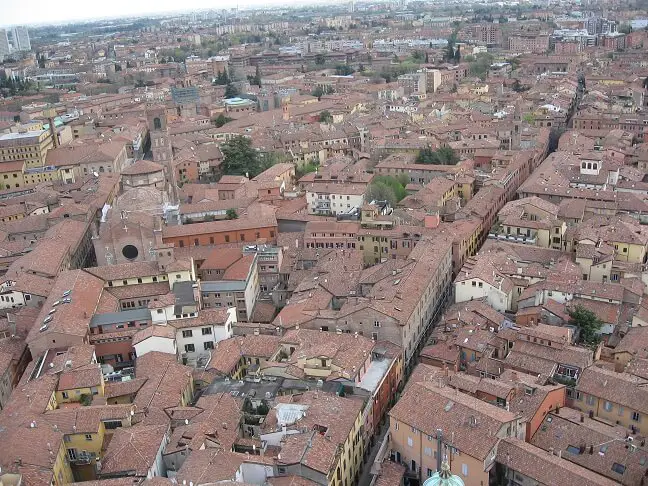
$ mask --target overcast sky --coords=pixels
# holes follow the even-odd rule
[[[33,0],[29,1],[9,0],[0,0],[0,25],[12,25],[58,23],[83,19],[138,15],[171,11],[198,9],[212,9],[235,8],[237,4],[236,0],[93,0]],[[239,7],[284,4],[313,3],[312,1],[282,0],[239,0]]]

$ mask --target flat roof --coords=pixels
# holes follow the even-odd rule
[[[32,130],[32,131],[13,133],[9,133],[0,135],[0,141],[9,140],[14,140],[26,138],[39,137],[47,130]]]
[[[95,314],[90,321],[90,326],[91,328],[103,325],[122,323],[134,321],[141,321],[145,320],[147,321],[151,320],[151,315],[149,309],[144,308],[142,309],[127,310],[125,311],[100,314]]]

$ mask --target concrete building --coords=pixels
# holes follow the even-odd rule
[[[220,251],[215,250],[210,257],[201,265],[200,272],[202,278],[199,282],[199,289],[204,308],[236,308],[237,320],[250,321],[260,290],[259,284],[258,255],[254,253],[243,256],[239,249],[225,249]]]
[[[13,28],[13,46],[14,50],[21,51],[31,51],[31,46],[29,34],[27,28],[23,26],[18,26]]]
[[[38,168],[43,168],[46,164],[46,155],[53,146],[51,134],[48,130],[38,130],[36,131],[30,131],[4,134],[0,136],[0,162],[6,162],[25,161],[25,169]],[[0,45],[1,43],[1,34],[0,36]]]
[[[8,39],[7,32],[5,29],[0,29],[0,61],[2,61],[6,56],[7,58],[10,52],[10,47]]]

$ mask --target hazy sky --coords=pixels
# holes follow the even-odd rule
[[[111,17],[126,16],[171,11],[197,9],[220,9],[236,7],[236,0],[90,0],[33,0],[29,1],[9,0],[0,0],[0,25],[40,24],[47,23],[58,23],[74,20],[102,17]],[[306,3],[298,0],[242,0],[238,2],[241,7],[250,6]]]

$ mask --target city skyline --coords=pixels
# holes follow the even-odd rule
[[[59,4],[53,4],[44,0],[36,0],[27,10],[21,4],[10,4],[4,7],[0,28],[21,25],[33,26],[38,25],[60,24],[68,22],[85,21],[97,19],[131,17],[169,13],[187,12],[194,10],[218,10],[238,7],[242,9],[263,7],[292,6],[297,6],[288,0],[246,0],[238,2],[212,2],[208,0],[188,0],[180,4],[171,0],[159,0],[154,3],[144,2],[131,2],[127,0],[115,0],[108,5],[98,5],[80,0],[70,0],[66,2],[67,8],[61,9]],[[325,3],[318,0],[303,0],[298,5]],[[343,1],[333,3],[351,3]]]

